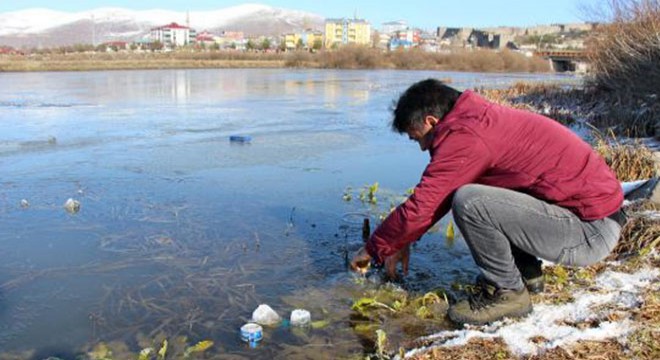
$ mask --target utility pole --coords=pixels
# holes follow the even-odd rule
[[[96,47],[95,32],[95,17],[93,13],[91,14],[92,28],[92,46]]]

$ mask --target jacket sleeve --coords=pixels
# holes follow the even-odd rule
[[[366,245],[366,250],[377,263],[382,263],[385,258],[395,253],[406,245],[419,239],[429,228],[449,211],[454,191],[463,185],[475,182],[488,168],[491,162],[490,152],[479,137],[465,129],[459,129],[451,131],[443,137],[437,145],[419,183],[415,188],[413,194],[402,204],[395,209],[373,233]]]

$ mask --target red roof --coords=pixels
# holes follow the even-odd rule
[[[207,35],[197,35],[196,38],[197,41],[214,41],[214,40],[213,36]]]
[[[214,41],[214,35],[211,33],[205,30],[197,34],[196,39],[198,41]]]
[[[164,26],[154,28],[151,30],[166,29],[189,29],[189,27],[183,26],[178,24],[174,22]]]
[[[8,46],[7,46],[0,46],[0,54],[17,54],[20,53],[13,48]]]

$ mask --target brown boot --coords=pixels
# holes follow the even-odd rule
[[[542,273],[538,274],[535,274],[531,277],[526,277],[524,272],[522,279],[525,286],[530,294],[538,294],[544,292],[544,276]],[[482,273],[475,278],[475,283],[482,289],[486,289],[492,295],[495,291],[495,285],[490,282],[486,280]]]
[[[487,291],[482,291],[475,295],[470,296],[469,300],[464,300],[450,307],[448,313],[449,318],[456,323],[462,324],[483,325],[500,320],[506,317],[513,318],[522,317],[528,314],[532,311],[532,305],[529,294],[525,287],[521,290],[498,289],[492,294]]]

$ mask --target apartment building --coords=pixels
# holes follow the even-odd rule
[[[371,45],[371,27],[368,21],[361,19],[327,19],[325,23],[325,48],[332,48],[350,44],[367,45]]]
[[[180,25],[173,22],[173,23],[160,27],[152,28],[150,34],[152,41],[158,41],[164,45],[169,47],[176,46],[183,46],[195,42],[196,35],[196,31],[189,27]]]

